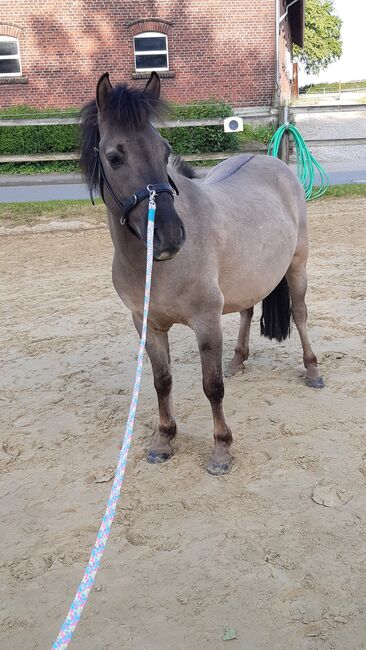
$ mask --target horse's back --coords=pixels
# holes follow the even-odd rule
[[[244,155],[239,155],[229,158],[218,164],[214,168],[209,171],[204,180],[204,184],[212,184],[219,183],[229,178],[235,174],[243,167],[251,161],[255,157],[253,155],[242,154]]]
[[[212,189],[214,185],[224,191],[226,186],[232,186],[236,183],[241,184],[245,178],[249,179],[261,185],[268,184],[278,188],[277,181],[282,180],[301,192],[302,188],[296,176],[289,167],[278,158],[266,155],[259,155],[239,154],[223,161],[210,170],[203,181],[203,186]],[[252,185],[248,184],[248,189],[250,192]]]
[[[299,225],[306,220],[305,198],[303,188],[297,177],[287,165],[277,158],[265,155],[255,155],[241,154],[228,159],[215,166],[200,184],[203,191],[215,204],[220,206],[220,214],[224,205],[228,220],[231,212],[237,219],[239,205],[241,210],[244,215],[246,205],[248,211],[257,215],[261,214],[263,219],[272,218],[273,213],[277,212],[283,216],[287,216],[292,223]]]

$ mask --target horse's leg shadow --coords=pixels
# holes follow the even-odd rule
[[[206,396],[210,402],[213,418],[215,444],[206,470],[211,474],[216,476],[228,473],[231,468],[233,459],[229,449],[232,442],[232,432],[226,423],[223,409],[224,387],[222,367],[222,350],[221,311],[216,318],[211,313],[205,318],[201,318],[196,324],[192,324],[198,342],[201,359],[203,379],[203,388]]]
[[[294,320],[299,333],[303,350],[303,360],[306,371],[306,383],[309,387],[318,388],[324,387],[324,382],[322,377],[319,372],[317,358],[312,349],[308,336],[306,324],[307,316],[307,307],[305,302],[305,298],[307,287],[306,260],[299,254],[295,254],[286,275],[292,301],[292,311]]]
[[[244,362],[248,359],[249,353],[249,338],[251,322],[253,316],[254,308],[250,308],[240,312],[240,324],[239,333],[234,355],[230,362],[229,362],[225,371],[225,377],[231,377],[239,373],[244,371]]]
[[[159,426],[158,431],[154,437],[149,451],[147,457],[147,462],[155,464],[165,462],[173,455],[173,449],[171,445],[171,441],[176,434],[176,425],[173,412],[173,407],[171,395],[172,387],[172,378],[170,366],[170,360],[168,334],[167,332],[153,330],[148,328],[146,346],[146,350],[152,366],[155,387],[158,399],[159,413]],[[133,318],[136,328],[141,336],[142,321],[135,314]]]

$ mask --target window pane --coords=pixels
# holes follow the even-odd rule
[[[0,41],[0,56],[15,55],[19,54],[18,53],[18,47],[17,42],[11,41]]]
[[[134,39],[135,45],[135,52],[153,51],[166,50],[166,37],[150,37],[142,38],[137,37]]]
[[[158,54],[154,55],[140,55],[136,56],[136,69],[150,69],[167,68],[167,56],[164,54]]]
[[[19,73],[20,71],[20,67],[19,60],[17,59],[0,59],[0,74],[6,74]]]

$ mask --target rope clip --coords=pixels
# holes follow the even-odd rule
[[[155,208],[156,206],[155,198],[156,194],[156,191],[151,187],[153,186],[149,185],[148,184],[147,189],[149,193],[149,208]]]

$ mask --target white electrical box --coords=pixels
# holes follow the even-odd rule
[[[224,123],[224,132],[238,132],[243,131],[243,119],[240,117],[236,116],[232,116],[232,117],[225,118]]]

